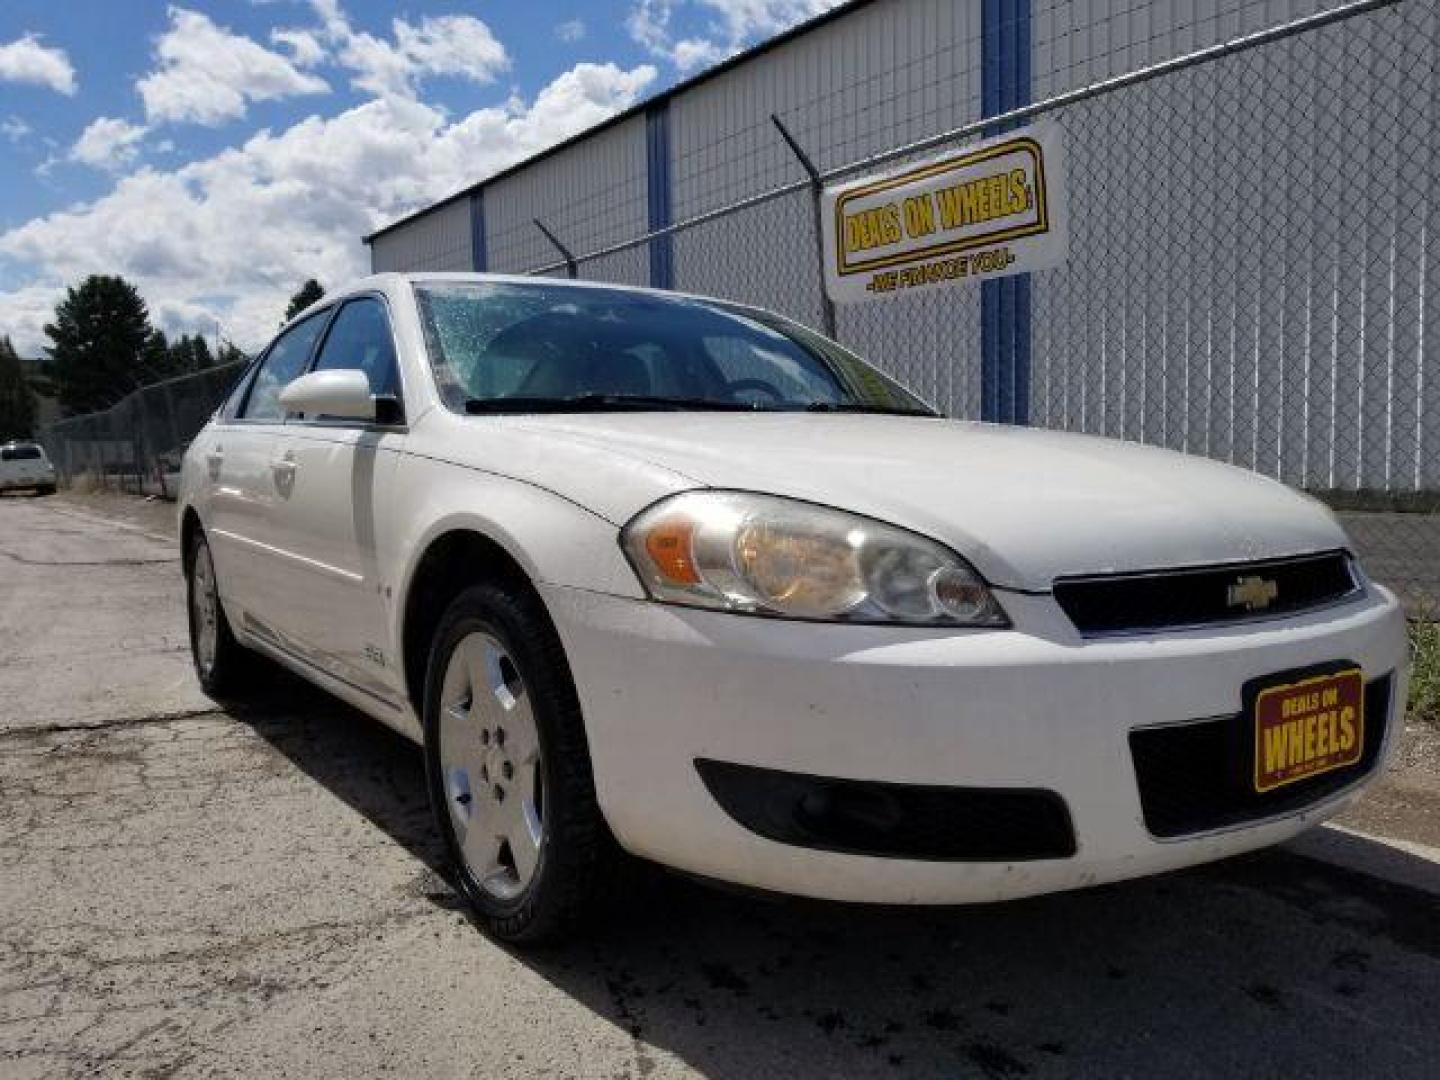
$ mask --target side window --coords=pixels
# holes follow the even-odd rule
[[[368,376],[372,395],[398,397],[400,391],[395,349],[385,305],[375,298],[359,298],[346,303],[334,320],[314,367],[316,371],[335,369],[360,369]]]
[[[315,342],[325,323],[324,313],[317,313],[284,333],[273,344],[261,364],[244,407],[240,414],[244,419],[272,421],[284,419],[284,411],[279,401],[280,391],[303,372]]]

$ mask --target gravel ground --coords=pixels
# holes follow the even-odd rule
[[[506,951],[474,930],[443,879],[425,805],[419,751],[395,734],[282,675],[244,711],[222,711],[198,692],[189,671],[171,507],[126,508],[118,525],[100,495],[84,501],[0,499],[0,913],[0,1077],[56,1076],[523,1077],[1210,1076],[1435,1076],[1434,1004],[1440,997],[1440,880],[1436,743],[1412,731],[1398,769],[1346,816],[1347,831],[1320,829],[1291,846],[1177,875],[1054,897],[966,910],[874,910],[733,896],[667,877],[632,896],[626,916],[590,942],[527,956]]]

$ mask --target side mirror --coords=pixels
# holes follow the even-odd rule
[[[376,415],[376,406],[366,373],[358,369],[332,369],[308,373],[294,380],[283,388],[279,397],[280,403],[287,412],[296,412],[311,416],[325,416],[374,422]]]

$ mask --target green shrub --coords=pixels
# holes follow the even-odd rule
[[[1414,658],[1409,706],[1411,720],[1425,723],[1440,728],[1440,623],[1432,621],[1417,621],[1411,624],[1411,636]]]

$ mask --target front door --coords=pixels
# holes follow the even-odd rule
[[[286,622],[283,595],[275,586],[276,578],[283,575],[286,559],[277,534],[276,510],[283,495],[283,479],[273,466],[288,436],[284,413],[278,400],[281,389],[305,370],[329,316],[324,311],[293,326],[272,343],[234,416],[210,429],[205,445],[199,447],[202,467],[207,470],[210,496],[206,522],[222,594],[243,631],[274,641],[277,629]]]
[[[284,622],[277,626],[302,657],[333,676],[394,706],[404,699],[403,667],[388,638],[390,598],[378,558],[376,517],[391,503],[390,490],[405,435],[395,348],[384,301],[364,296],[348,301],[337,311],[311,370],[356,369],[364,371],[386,415],[371,423],[320,416],[292,416],[285,427],[285,438],[276,446],[272,469],[278,483],[274,515],[278,545],[287,553],[274,585],[283,598]]]

